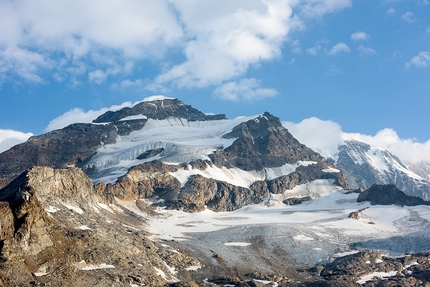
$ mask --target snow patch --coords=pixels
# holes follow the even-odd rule
[[[147,116],[146,116],[142,114],[143,115],[138,115],[128,116],[121,119],[119,121],[137,120],[143,119],[147,119]]]
[[[105,263],[97,264],[99,265],[88,264],[83,260],[79,262],[74,264],[73,266],[81,270],[87,271],[89,270],[104,269],[115,268],[115,266],[106,264]]]
[[[340,170],[333,168],[326,168],[328,169],[324,169],[321,171],[328,173],[339,173],[340,171]]]
[[[44,210],[49,213],[54,213],[60,210],[61,210],[61,209],[50,205],[49,207]]]
[[[200,262],[199,261],[198,265],[194,266],[190,266],[184,269],[187,271],[195,271],[202,268],[202,266]]]
[[[224,245],[229,246],[250,246],[251,244],[252,243],[244,242],[225,242]]]
[[[366,283],[366,282],[371,280],[375,277],[378,277],[382,279],[385,279],[389,277],[395,276],[397,273],[397,271],[392,271],[390,272],[374,272],[370,274],[363,276],[360,280],[356,281],[357,283],[362,284]]]
[[[64,206],[70,210],[71,210],[78,214],[82,214],[85,212],[79,207],[68,204],[65,204],[63,203]]]
[[[91,228],[85,225],[81,225],[83,226],[79,226],[78,229],[83,230],[93,230]]]
[[[303,235],[297,235],[293,237],[294,240],[301,241],[313,241],[314,239],[310,237]]]

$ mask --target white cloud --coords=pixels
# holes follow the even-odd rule
[[[6,67],[8,72],[33,81],[40,81],[41,70],[55,69],[63,59],[69,67],[76,61],[85,60],[87,65],[97,68],[100,63],[94,58],[99,54],[108,54],[110,59],[114,53],[118,61],[123,64],[128,61],[161,55],[166,49],[175,45],[183,38],[183,32],[167,1],[150,0],[146,1],[137,1],[129,0],[108,2],[101,0],[88,1],[82,0],[59,1],[45,0],[23,1],[7,1],[0,1],[0,60],[1,66]],[[47,65],[48,60],[57,61],[56,65],[52,64]],[[63,55],[60,60],[57,55]],[[103,62],[109,68],[109,63]]]
[[[322,46],[318,45],[307,49],[306,50],[307,53],[313,56],[316,56],[321,49],[321,47]]]
[[[193,36],[193,40],[186,43],[184,50],[186,57],[186,61],[178,65],[174,65],[171,69],[157,77],[154,84],[147,88],[154,89],[169,83],[188,88],[216,85],[245,73],[250,65],[256,64],[261,61],[270,60],[281,56],[281,47],[290,29],[294,27],[295,21],[291,17],[293,8],[289,5],[290,1],[281,0],[269,1],[226,1],[206,2],[173,1],[180,14],[183,21],[186,34]]]
[[[357,31],[359,32],[356,32],[352,34],[351,34],[350,38],[354,41],[362,41],[367,40],[371,37],[368,34],[362,31]]]
[[[366,47],[362,45],[361,45],[357,48],[359,52],[362,55],[372,55],[376,53],[376,52],[373,48],[369,47]]]
[[[340,42],[331,48],[331,49],[328,53],[331,55],[336,55],[340,53],[350,53],[350,49],[345,43],[341,42]]]
[[[149,0],[145,1],[125,0],[121,1],[85,0],[64,0],[60,2],[51,0],[17,1],[5,0],[0,2],[0,79],[13,76],[35,82],[43,82],[48,73],[54,80],[61,82],[69,82],[74,85],[87,81],[101,84],[113,75],[127,74],[147,60],[161,62],[160,67],[165,67],[164,59],[171,61],[173,53],[183,53],[186,59],[181,62],[178,57],[168,67],[163,69],[148,88],[154,90],[172,85],[180,87],[204,87],[221,84],[234,78],[243,76],[251,66],[258,66],[261,62],[273,60],[282,56],[282,48],[291,30],[303,29],[305,21],[312,17],[321,17],[328,13],[338,11],[352,5],[350,0],[240,0],[236,1],[224,0],[195,1],[191,0]],[[293,53],[298,53],[300,48],[297,44],[293,49]]]
[[[423,162],[430,163],[430,140],[423,143],[418,142],[413,139],[401,139],[393,129],[386,128],[378,132],[374,135],[368,135],[357,133],[347,133],[343,132],[341,126],[335,122],[327,120],[321,120],[317,118],[308,118],[299,123],[283,122],[283,124],[291,133],[295,137],[301,142],[326,157],[334,157],[337,151],[337,146],[345,140],[350,140],[352,139],[364,142],[374,146],[386,149],[398,157],[406,164]]]
[[[214,90],[213,95],[218,98],[225,100],[236,101],[251,101],[260,100],[264,98],[276,96],[278,94],[276,90],[267,88],[262,88],[259,81],[253,78],[248,79],[242,79],[238,82],[228,82],[218,87]]]
[[[133,103],[129,102],[125,102],[119,105],[114,105],[108,108],[102,108],[98,110],[93,110],[85,111],[80,108],[75,108],[68,111],[54,119],[50,121],[48,125],[45,129],[45,133],[56,129],[60,129],[74,123],[90,123],[99,116],[108,111],[115,111],[121,109],[125,107],[131,107],[138,103],[138,102]]]
[[[409,22],[407,23],[412,23],[416,20],[413,17],[414,13],[412,12],[406,12],[405,14],[401,15],[401,19],[404,21]]]
[[[412,139],[403,139],[398,136],[397,132],[390,128],[386,128],[380,131],[379,131],[373,136],[369,135],[365,135],[357,133],[350,133],[345,135],[345,138],[353,138],[367,143],[371,145],[377,146],[388,150],[392,153],[397,156],[405,163],[410,163],[425,162],[430,163],[430,140],[423,143],[416,142],[416,140]]]
[[[294,137],[312,149],[318,152],[327,158],[329,157],[333,157],[337,151],[337,146],[342,143],[342,130],[340,125],[335,122],[327,120],[327,121],[322,120],[315,117],[305,119],[299,123],[283,122],[283,124],[290,132]]]
[[[414,66],[417,68],[425,68],[429,66],[430,66],[430,51],[422,51],[424,52],[420,52],[417,56],[414,56],[410,61],[405,64],[406,67]]]
[[[386,12],[387,15],[392,15],[396,13],[395,9],[392,7],[390,7]]]
[[[7,129],[0,129],[0,153],[5,151],[9,149],[13,146],[26,141],[30,137],[34,135],[31,133],[25,133],[18,131]]]
[[[351,6],[353,1],[347,0],[312,0],[310,1],[303,1],[301,13],[302,14],[307,17],[321,17],[328,13],[330,13],[338,11]]]

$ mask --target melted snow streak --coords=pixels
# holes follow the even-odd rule
[[[101,182],[110,183],[114,182],[121,176],[125,174],[130,167],[157,159],[170,163],[177,163],[188,162],[199,159],[208,159],[207,155],[212,153],[215,149],[222,149],[231,145],[235,139],[223,139],[222,136],[230,131],[237,125],[254,117],[242,117],[232,120],[202,121],[189,121],[179,118],[171,118],[164,120],[155,120],[149,119],[145,126],[141,130],[133,132],[127,136],[122,137],[118,137],[116,143],[104,146],[98,149],[96,154],[85,167],[95,170],[91,175],[92,180],[96,183]],[[147,159],[139,160],[136,158],[146,151],[157,148],[163,148],[164,150],[161,154]]]

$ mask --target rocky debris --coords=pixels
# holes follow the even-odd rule
[[[297,198],[299,197],[286,198],[283,202],[284,204],[289,205],[295,205],[312,200],[313,199],[309,196],[304,196],[304,197]]]
[[[365,250],[356,253],[335,259],[333,262],[318,266],[308,270],[328,282],[339,282],[346,280],[357,282],[363,278],[377,272],[384,274],[392,274],[384,276],[387,278],[375,277],[364,282],[361,286],[428,286],[424,284],[430,283],[430,277],[424,277],[428,274],[430,253],[420,253],[403,257],[389,257],[378,251]],[[306,286],[325,286],[323,285],[303,285]]]
[[[175,117],[188,120],[189,121],[197,121],[220,120],[226,119],[225,114],[213,115],[207,115],[189,105],[186,105],[181,101],[177,99],[162,99],[164,100],[144,101],[139,103],[131,108],[127,107],[114,112],[109,111],[101,115],[92,122],[97,123],[115,122],[130,116],[143,115],[150,119],[164,120],[170,117]]]
[[[265,167],[278,167],[288,163],[295,163],[299,161],[323,161],[322,156],[297,141],[282,125],[278,118],[267,112],[261,116],[238,125],[229,133],[222,136],[225,138],[237,138],[231,145],[223,150],[218,150],[209,156],[214,164],[219,167],[237,167],[247,171],[254,170],[261,170]]]
[[[383,185],[375,184],[372,187],[362,192],[358,197],[357,202],[368,201],[373,205],[377,204],[382,205],[389,205],[393,204],[402,206],[407,205],[405,206],[426,205],[430,205],[430,202],[426,201],[419,197],[406,195],[403,191],[399,190],[394,184]]]
[[[153,157],[164,152],[164,148],[158,148],[154,149],[148,150],[143,153],[136,158],[137,159],[145,159]]]
[[[187,267],[196,266],[200,263],[181,249],[173,249],[167,245],[149,240],[147,232],[142,228],[145,217],[115,204],[109,204],[105,199],[105,194],[98,193],[91,181],[79,168],[57,170],[46,167],[35,167],[20,176],[0,192],[2,203],[0,203],[0,234],[6,234],[0,238],[0,285],[11,286],[45,285],[56,286],[126,286],[131,284],[151,286],[162,286],[169,282],[187,280]],[[11,221],[3,223],[3,219],[12,217]],[[136,205],[136,210],[140,210],[141,202]],[[26,192],[32,197],[25,197]]]
[[[367,209],[369,208],[367,207],[362,209],[361,209],[356,212],[351,212],[348,216],[348,218],[354,219],[358,220],[361,219],[362,215],[362,212]]]

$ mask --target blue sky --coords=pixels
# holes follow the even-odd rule
[[[0,146],[25,140],[30,134],[40,134],[54,127],[59,118],[79,119],[79,115],[126,102],[135,102],[152,95],[161,94],[179,99],[205,112],[226,113],[228,117],[259,114],[268,111],[286,121],[297,124],[312,117],[339,125],[342,131],[376,137],[380,131],[390,129],[400,144],[405,142],[430,148],[430,27],[430,0],[228,0],[78,1],[50,1],[46,0],[18,1],[0,0]]]

